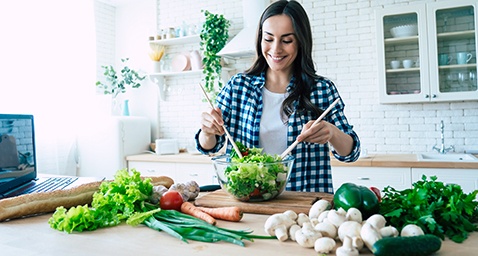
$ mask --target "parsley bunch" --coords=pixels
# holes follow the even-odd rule
[[[455,242],[460,243],[464,241],[468,237],[468,233],[478,231],[478,227],[474,224],[478,219],[478,203],[476,200],[478,189],[468,194],[464,193],[461,187],[455,184],[447,184],[437,181],[437,176],[431,176],[429,181],[424,174],[421,180],[414,183],[411,189],[407,189],[400,191],[388,186],[383,189],[384,194],[380,206],[380,212],[387,220],[389,224],[400,229],[408,224],[415,224],[421,227],[426,234],[434,234],[442,239],[446,236]]]

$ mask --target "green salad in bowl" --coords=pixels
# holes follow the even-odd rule
[[[247,149],[239,143],[237,143],[244,157],[240,158],[234,152],[230,155],[223,155],[213,159],[214,166],[222,189],[240,201],[265,201],[273,199],[283,192],[290,177],[290,173],[295,159],[291,156],[281,159],[279,155],[270,155],[262,152],[262,148],[253,148]]]

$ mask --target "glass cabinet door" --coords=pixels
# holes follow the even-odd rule
[[[422,94],[428,94],[429,89],[428,82],[427,40],[426,23],[426,14],[425,7],[423,4],[420,8],[400,7],[378,13],[377,18],[378,33],[377,34],[378,39],[379,67],[380,99],[382,103],[429,101]]]
[[[431,68],[436,72],[431,72],[431,84],[435,85],[432,89],[432,95],[437,95],[437,100],[462,99],[478,99],[476,52],[477,47],[476,36],[476,3],[471,5],[470,1],[455,1],[442,3],[438,2],[431,6],[429,16],[432,22],[429,32]]]

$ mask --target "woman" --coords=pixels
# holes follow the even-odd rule
[[[201,128],[196,135],[197,147],[204,154],[217,152],[223,147],[226,140],[222,126],[224,124],[235,141],[239,141],[247,147],[259,147],[269,154],[280,154],[297,139],[300,142],[291,153],[296,158],[290,180],[285,189],[296,191],[326,192],[333,193],[329,151],[329,144],[333,147],[332,152],[339,161],[352,162],[358,158],[360,151],[360,140],[343,114],[344,104],[341,100],[317,125],[311,125],[329,105],[340,96],[334,84],[326,78],[316,75],[312,56],[312,36],[310,24],[305,11],[301,5],[294,1],[279,0],[267,7],[261,17],[257,37],[256,51],[258,56],[250,69],[231,78],[218,95],[217,100],[218,107],[202,114]],[[228,152],[232,149],[228,144]]]

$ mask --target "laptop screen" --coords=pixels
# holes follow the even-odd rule
[[[20,185],[30,181],[36,178],[36,159],[33,115],[0,114],[0,194],[4,193]]]

